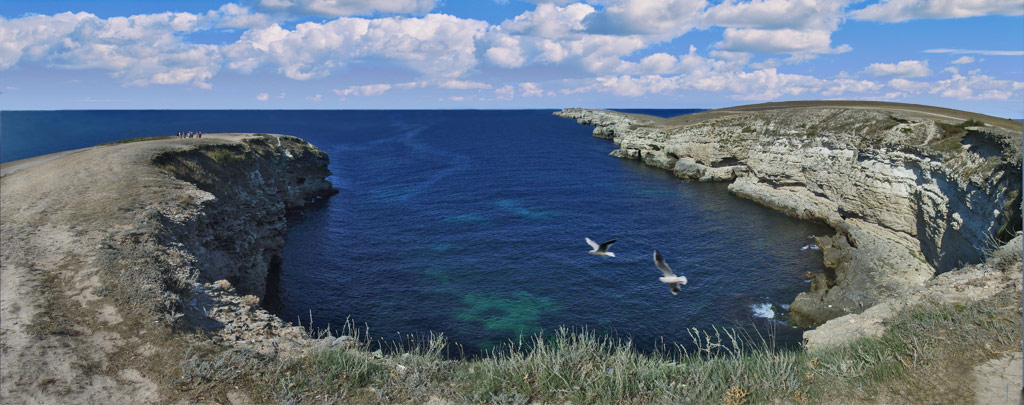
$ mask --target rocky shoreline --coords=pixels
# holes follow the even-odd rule
[[[618,147],[610,155],[637,160],[673,172],[677,177],[691,181],[728,181],[731,193],[802,219],[822,222],[836,230],[834,235],[816,237],[827,271],[814,275],[810,290],[797,296],[791,305],[791,313],[801,325],[816,326],[845,315],[860,313],[888,300],[908,297],[927,286],[936,275],[981,262],[987,251],[1012,238],[1021,227],[1021,124],[993,117],[930,107],[890,103],[822,102],[814,103],[779,103],[715,110],[669,119],[609,111],[570,108],[554,115],[577,120],[578,124],[594,126],[593,136],[612,140]]]
[[[304,140],[291,136],[258,134],[207,134],[201,139],[163,139],[99,146],[0,165],[2,188],[0,307],[0,395],[6,401],[27,403],[80,402],[149,403],[177,395],[172,388],[191,377],[178,370],[190,353],[217,342],[259,353],[295,353],[336,341],[312,340],[302,326],[291,326],[259,307],[269,269],[280,255],[286,224],[285,214],[336,192],[328,181],[328,155]]]

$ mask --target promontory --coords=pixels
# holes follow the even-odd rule
[[[704,331],[696,352],[640,353],[626,341],[585,331],[561,331],[507,343],[482,358],[459,359],[457,346],[438,333],[401,346],[383,347],[351,327],[339,335],[281,321],[260,306],[269,272],[279,263],[289,212],[316,204],[333,194],[327,154],[298,137],[266,134],[206,134],[200,139],[142,138],[0,164],[0,403],[702,403],[993,402],[1021,382],[1021,123],[1005,119],[932,107],[874,102],[801,102],[763,104],[707,111],[669,119],[602,110],[566,109],[555,114],[595,126],[594,135],[614,141],[613,156],[640,160],[689,181],[726,181],[730,192],[796,217],[829,225],[835,233],[817,237],[824,264],[807,291],[794,298],[790,313],[807,329],[803,348],[779,350],[767,345],[734,346]]]

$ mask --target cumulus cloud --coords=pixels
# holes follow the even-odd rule
[[[421,18],[405,18],[397,17],[369,19],[343,17],[324,23],[307,22],[299,24],[292,31],[275,24],[265,28],[247,31],[240,40],[224,49],[231,68],[247,72],[264,65],[276,65],[279,71],[289,78],[302,80],[327,76],[333,70],[344,66],[347,62],[364,58],[381,58],[395,60],[412,69],[431,77],[456,77],[478,64],[475,55],[475,39],[482,35],[487,26],[486,22],[462,19],[447,15],[431,14]]]
[[[831,48],[831,31],[825,30],[812,30],[804,31],[789,29],[780,29],[774,30],[727,28],[723,34],[723,40],[716,44],[719,48],[730,51],[771,53],[780,54],[819,53],[839,53],[846,52],[852,49],[849,45],[844,44],[835,48]]]
[[[938,53],[961,54],[972,54],[998,56],[1019,56],[1024,55],[1024,51],[1014,50],[1015,51],[997,50],[980,50],[958,49],[930,49],[923,51],[927,53]]]
[[[525,58],[522,50],[519,45],[519,40],[511,36],[498,34],[497,39],[493,41],[493,46],[485,51],[484,57],[490,62],[498,66],[506,68],[517,68],[523,65]]]
[[[543,96],[544,92],[537,84],[530,82],[524,82],[519,84],[519,93],[524,97],[539,97]]]
[[[905,93],[916,94],[926,91],[931,88],[930,84],[925,82],[915,81],[899,78],[890,80],[887,84],[888,86]]]
[[[510,85],[506,85],[501,87],[494,90],[495,98],[498,100],[508,101],[513,99],[515,95],[515,88]]]
[[[678,79],[674,78],[668,78],[657,75],[647,75],[636,77],[628,75],[620,76],[608,76],[595,78],[598,83],[597,89],[610,92],[615,95],[631,97],[636,97],[652,93],[664,93],[679,89]]]
[[[1015,95],[1019,97],[1024,89],[1024,82],[1007,80],[1001,80],[982,74],[975,70],[971,72],[966,76],[954,73],[950,79],[938,81],[930,86],[929,94],[937,94],[943,97],[965,100],[1007,100]]]
[[[853,19],[892,22],[899,22],[914,19],[930,18],[935,19],[960,18],[990,15],[1003,15],[1014,16],[1024,14],[1024,9],[1019,0],[974,0],[970,1],[948,0],[933,0],[929,1],[913,0],[884,0],[878,3],[870,5],[862,9],[851,11]]]
[[[376,84],[357,86],[350,86],[347,88],[341,90],[337,89],[332,89],[332,92],[341,97],[352,96],[374,96],[382,94],[393,88],[390,84],[383,83],[385,84]]]
[[[257,100],[260,101],[265,101],[269,100],[270,97],[268,93],[259,93],[256,97]]]
[[[191,84],[201,88],[210,88],[208,81],[220,67],[220,56],[215,45],[187,43],[182,39],[184,35],[206,28],[210,23],[204,16],[187,13],[163,13],[101,19],[91,13],[59,13],[53,16],[35,15],[9,20],[0,18],[0,69],[9,68],[22,60],[38,62],[54,67],[70,69],[98,69],[103,70],[131,85],[166,84]]]
[[[577,3],[562,7],[558,7],[552,4],[539,4],[535,10],[522,13],[511,20],[507,20],[499,25],[501,31],[510,34],[532,36],[550,39],[557,39],[565,37],[574,32],[579,32],[585,29],[583,22],[584,17],[596,11],[591,5]]]
[[[963,56],[957,59],[956,59],[951,62],[953,64],[967,64],[975,62],[974,58],[970,56]]]
[[[229,3],[222,6],[217,10],[208,12],[207,16],[215,21],[217,27],[224,28],[246,28],[263,27],[269,25],[269,16],[259,13],[252,13],[249,8],[238,5],[234,3]]]
[[[831,0],[819,1],[797,0],[755,0],[747,2],[737,2],[733,0],[727,0],[706,10],[703,16],[704,24],[738,28],[813,30],[835,31],[842,18],[844,8],[850,2],[846,0]]]
[[[248,0],[247,3],[252,4],[258,9],[268,12],[293,16],[307,16],[312,15],[329,17],[352,16],[365,16],[379,13],[396,14],[407,14],[422,15],[435,8],[436,0]]]
[[[583,22],[588,32],[596,34],[619,35],[647,35],[662,39],[670,39],[681,35],[691,30],[699,24],[701,15],[707,4],[706,0],[610,0],[605,6],[603,10],[587,15]]]
[[[851,92],[858,93],[865,93],[876,92],[882,88],[883,84],[866,80],[844,79],[831,80],[827,83],[821,93],[824,96],[832,97]]]
[[[927,61],[908,60],[902,61],[896,64],[874,63],[867,67],[863,72],[871,75],[881,77],[890,76],[905,77],[925,77],[932,73],[927,65]]]

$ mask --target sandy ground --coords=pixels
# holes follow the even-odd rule
[[[196,143],[224,142],[214,137],[201,139],[173,139],[102,146],[58,153],[4,164],[0,181],[0,399],[5,403],[151,403],[161,402],[160,387],[168,378],[154,368],[153,351],[144,348],[155,339],[147,334],[148,330],[125,321],[134,317],[107,298],[97,295],[102,288],[97,261],[100,244],[110,233],[132,228],[138,219],[132,213],[151,203],[148,198],[159,199],[159,193],[152,191],[178,182],[149,164],[150,158],[158,151],[183,148]]]
[[[1022,379],[1024,379],[1024,365],[1021,352],[1005,353],[999,358],[988,361],[974,368],[973,373],[975,379],[974,386],[976,404],[1014,404],[1022,404]]]

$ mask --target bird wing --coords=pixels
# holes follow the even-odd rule
[[[670,283],[669,285],[670,291],[673,295],[677,295],[680,291],[679,283]]]
[[[656,250],[654,252],[654,261],[657,268],[661,270],[666,277],[675,277],[675,275],[665,261],[661,254]]]
[[[600,251],[607,251],[607,250],[609,246],[617,241],[617,239],[612,239],[601,244],[598,249]]]
[[[593,248],[591,249],[597,250],[599,249],[599,245],[588,237],[586,238],[585,238],[588,245],[589,245]]]

